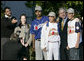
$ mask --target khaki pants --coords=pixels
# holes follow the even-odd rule
[[[35,57],[36,55],[36,60],[43,60],[43,57],[46,61],[47,59],[47,52],[42,51],[41,46],[41,41],[35,40],[35,55],[36,53]]]

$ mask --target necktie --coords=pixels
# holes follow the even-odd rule
[[[64,26],[64,20],[63,18],[61,25],[61,29],[63,30]]]

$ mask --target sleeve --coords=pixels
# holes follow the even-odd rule
[[[14,33],[16,33],[17,29],[17,27],[14,29]]]
[[[20,27],[16,27],[14,31],[14,34],[15,32],[18,36],[21,32],[19,28]]]
[[[31,45],[32,39],[32,35],[31,33],[28,41],[28,44]]]
[[[17,25],[17,23],[14,23],[13,25],[12,21],[13,19],[18,20],[14,17],[13,17],[9,20],[11,21],[7,21],[9,22],[8,28],[9,26],[9,29],[14,29]]]
[[[11,21],[13,20],[8,20],[10,21],[6,22],[7,26],[8,29],[12,29],[13,25]]]
[[[47,42],[46,38],[47,34],[46,33],[46,24],[45,24],[42,29],[41,32],[41,49],[44,49],[46,46],[46,40]]]
[[[59,23],[57,23],[58,30],[58,34],[60,32],[59,29]],[[59,47],[61,43],[60,38],[60,33],[59,36]]]
[[[31,34],[35,34],[34,27],[34,23],[33,21],[31,25],[30,32]]]
[[[60,32],[59,29],[59,23],[57,23],[58,30],[58,34]]]
[[[76,33],[80,32],[80,30],[81,26],[79,22],[76,22],[75,25],[75,31]]]
[[[46,21],[50,22],[49,21],[49,17],[46,16]]]

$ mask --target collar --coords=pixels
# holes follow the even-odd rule
[[[5,18],[12,18],[10,17],[6,15],[5,14]]]
[[[64,19],[65,21],[67,19],[67,15]]]
[[[38,18],[34,19],[38,21],[43,19],[44,17],[45,16],[40,16],[43,18],[40,19],[36,19]]]
[[[75,18],[71,19],[69,19],[69,21],[73,21]]]

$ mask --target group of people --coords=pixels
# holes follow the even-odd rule
[[[31,25],[27,24],[26,15],[24,14],[23,13],[20,17],[20,21],[19,25],[16,26],[17,22],[17,19],[15,17],[11,17],[11,13],[10,8],[6,7],[4,13],[5,11],[5,18],[6,19],[2,20],[1,25],[4,25],[4,27],[1,27],[1,37],[2,35],[1,42],[1,48],[2,52],[1,50],[2,59],[11,59],[9,58],[11,57],[7,58],[7,52],[5,52],[5,56],[3,50],[9,50],[7,49],[3,49],[6,47],[2,47],[6,45],[7,41],[13,40],[18,41],[20,42],[16,43],[19,45],[14,46],[13,47],[14,50],[14,47],[17,47],[18,52],[19,53],[16,53],[17,56],[15,57],[23,60],[28,60],[29,58],[29,45],[30,47],[32,43],[32,47],[35,52],[35,59],[38,60],[80,60],[81,49],[79,49],[79,45],[82,44],[82,36],[81,36],[83,31],[82,30],[82,26],[81,22],[82,23],[79,18],[75,18],[74,16],[75,12],[73,8],[70,8],[67,10],[63,8],[59,8],[58,14],[59,14],[58,18],[55,13],[56,12],[49,12],[48,16],[43,16],[42,13],[42,8],[40,6],[36,6],[35,8],[35,12],[36,18],[33,20]],[[10,23],[10,24],[7,22],[6,21],[9,21]],[[10,33],[11,29],[13,31]],[[12,34],[13,35],[9,35],[9,33]],[[9,55],[12,56],[12,54]],[[18,47],[16,46],[20,46]],[[19,56],[19,57],[18,57],[18,54]],[[20,58],[20,54],[21,56]],[[5,25],[4,23],[5,22]],[[5,29],[6,28],[8,29]],[[7,33],[4,33],[5,32]],[[21,54],[22,53],[22,56]]]

